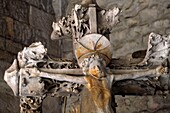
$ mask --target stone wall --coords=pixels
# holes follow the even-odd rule
[[[19,98],[14,96],[11,89],[9,87],[5,82],[3,79],[3,77],[5,70],[9,67],[19,51],[20,51],[24,48],[23,47],[27,46],[34,42],[39,41],[41,41],[48,49],[48,54],[52,57],[59,57],[60,55],[59,49],[59,45],[58,41],[51,41],[50,36],[50,35],[52,31],[52,27],[51,26],[53,21],[55,21],[55,16],[54,11],[52,5],[52,0],[0,0],[0,113],[19,113]],[[57,103],[58,99],[56,98],[50,98],[50,97],[45,100],[44,107],[44,112],[47,113],[52,113],[58,111],[59,113],[61,109],[57,108]]]
[[[57,41],[50,41],[50,34],[52,30],[51,26],[52,22],[69,13],[74,4],[82,2],[79,0],[0,0],[0,63],[0,113],[18,113],[19,107],[18,108],[19,99],[13,96],[13,94],[11,90],[6,84],[3,80],[3,75],[5,70],[9,67],[13,60],[16,56],[17,52],[23,49],[23,47],[27,46],[36,41],[41,41],[48,49],[48,54],[53,57],[61,57],[70,58],[74,57],[72,50],[72,41],[69,39],[65,39]],[[112,8],[115,6],[119,7],[122,10],[120,14],[120,22],[114,27],[110,36],[110,39],[114,49],[113,57],[116,58],[123,56],[129,56],[129,59],[131,59],[131,55],[134,51],[145,50],[147,47],[147,42],[148,36],[150,32],[154,32],[164,34],[170,34],[170,0],[95,0],[101,8],[106,9]],[[169,113],[168,109],[169,105],[170,97],[168,96],[164,97],[156,96],[144,96],[146,97],[126,96],[127,97],[116,96],[116,100],[118,105],[117,109],[118,113],[147,113],[151,112],[162,113]],[[56,108],[62,103],[56,103],[58,99],[49,97],[46,101],[44,105],[44,113],[53,113],[55,112],[60,113],[60,109]],[[154,111],[158,108],[163,109],[165,106],[166,110]]]
[[[120,14],[120,23],[119,23],[113,28],[111,36],[111,40],[114,50],[114,57],[123,56],[124,56],[135,51],[147,49],[147,42],[149,33],[154,32],[162,34],[167,34],[169,33],[170,23],[170,8],[169,10],[170,1],[168,0],[161,0],[163,1],[155,0],[123,0],[119,1],[113,0],[107,0],[108,4],[110,4],[105,8],[109,8],[115,6],[119,7],[122,11]]]
[[[58,50],[58,41],[51,41],[50,37],[51,31],[52,33],[52,28],[51,26],[53,21],[55,21],[55,17],[52,5],[52,0],[5,0],[1,0],[0,3],[2,9],[0,9],[1,13],[0,14],[0,38],[1,42],[0,49],[5,51],[9,53],[10,54],[16,55],[18,51],[19,51],[24,47],[29,45],[33,42],[37,41],[41,41],[48,49],[48,53],[51,55],[55,56],[55,57],[59,55]]]

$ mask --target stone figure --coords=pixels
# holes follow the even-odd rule
[[[164,95],[164,91],[169,91],[170,87],[169,82],[169,63],[168,59],[169,55],[169,40],[170,36],[162,36],[158,34],[152,33],[149,35],[148,48],[146,55],[142,63],[131,66],[124,67],[122,66],[110,66],[113,52],[111,44],[106,35],[110,32],[114,25],[119,22],[118,19],[119,9],[115,8],[108,10],[104,10],[96,11],[96,4],[90,4],[96,2],[89,0],[83,0],[81,4],[76,4],[70,15],[64,17],[57,22],[52,23],[53,31],[51,35],[51,39],[58,39],[63,37],[61,36],[70,36],[73,41],[74,53],[76,57],[76,61],[64,60],[63,59],[53,60],[47,55],[47,49],[43,46],[41,42],[37,42],[23,49],[23,51],[19,52],[17,57],[14,61],[10,68],[5,71],[4,79],[11,88],[16,96],[20,96],[21,98],[20,103],[21,113],[42,113],[42,103],[44,98],[49,95],[58,97],[69,96],[75,96],[79,97],[82,90],[86,87],[91,95],[90,103],[94,103],[94,108],[89,110],[90,112],[97,113],[116,113],[114,99],[114,94],[119,94],[124,95],[129,93],[142,94],[156,94],[157,88],[159,87]],[[83,108],[91,104],[83,105],[80,104],[81,99],[77,99],[70,110],[63,110],[69,113],[81,113]],[[66,99],[64,103],[66,104]]]

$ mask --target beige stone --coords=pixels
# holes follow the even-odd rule
[[[11,37],[13,37],[15,33],[14,34],[14,30],[13,27],[14,29],[14,24],[13,19],[9,17],[5,17],[6,22],[7,26],[7,29],[6,34],[10,36]]]

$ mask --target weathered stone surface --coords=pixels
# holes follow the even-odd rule
[[[139,17],[135,17],[127,19],[126,18],[127,24],[127,26],[130,27],[137,26],[139,23]]]
[[[168,103],[169,99],[169,96],[166,97],[168,98],[165,98],[161,96],[128,96],[124,97],[120,96],[116,96],[116,102],[118,103],[117,112],[118,113],[127,113],[125,112],[132,113],[147,113],[151,112],[160,113],[169,113],[169,101]],[[161,102],[164,101],[164,103]]]
[[[159,14],[157,7],[155,7],[157,6],[153,7],[150,9],[146,9],[141,11],[140,14],[141,23],[147,23],[148,21],[148,23],[153,21],[157,19]]]
[[[0,0],[0,18],[2,16],[3,12],[3,0]]]
[[[61,56],[60,52],[61,48],[59,45],[59,41],[53,40],[54,41],[49,41],[49,44],[47,48],[48,48],[48,51],[47,51],[50,56],[57,58],[61,57],[60,54]]]
[[[67,38],[62,40],[63,42],[62,47],[63,45],[62,49],[63,47],[63,52],[72,51],[73,51],[73,47],[72,40],[73,39]]]
[[[168,19],[164,19],[166,20],[160,20],[153,22],[153,23],[152,27],[156,29],[160,29],[169,27],[170,23],[170,20]]]
[[[39,8],[49,13],[53,13],[54,14],[52,7],[52,0],[39,0],[38,3],[39,3],[38,8]]]
[[[3,77],[5,70],[11,65],[8,61],[7,63],[6,61],[1,59],[1,56],[5,55],[0,51],[1,54],[0,59],[0,113],[19,113],[19,98],[13,95],[13,93],[9,86],[7,85],[3,79]]]
[[[71,9],[75,6],[73,5],[82,1],[80,0],[0,0],[0,54],[0,60],[6,61],[11,63],[16,56],[15,54],[23,48],[19,43],[26,45],[28,45],[35,41],[41,41],[48,49],[48,54],[49,54],[56,58],[62,55],[63,57],[67,58],[71,58],[75,55],[71,52],[72,47],[72,43],[66,40],[60,46],[59,41],[51,41],[49,38],[52,30],[51,25],[53,21],[55,21],[53,14],[52,3],[56,14],[56,18],[60,18],[66,14],[70,13]],[[130,60],[131,55],[134,51],[143,50],[147,48],[148,36],[150,32],[154,32],[164,34],[170,34],[169,19],[170,21],[170,0],[105,0],[96,0],[99,6],[100,6],[104,9],[114,8],[112,7],[117,6],[123,11],[120,14],[120,22],[113,29],[111,35],[111,42],[114,48],[114,52],[113,57],[117,58],[123,56],[127,56]],[[152,98],[148,97],[128,97],[128,96],[124,98],[119,96],[120,97],[116,97],[118,105],[117,110],[118,113],[131,113],[135,112],[138,113],[142,110],[152,110],[150,112],[161,105],[168,104],[170,97],[168,95],[166,99],[158,96]],[[4,82],[0,82],[0,107],[0,113],[18,113],[19,106],[18,100],[14,97],[12,92],[9,88]],[[58,109],[56,104],[58,100],[51,98],[46,103],[47,105],[42,107],[44,107],[45,112],[52,113],[55,111],[61,113]],[[4,72],[3,66],[5,68],[7,67],[6,63],[0,62],[0,71]],[[156,113],[168,113],[168,111],[160,111]],[[93,106],[91,108],[87,108],[85,113],[87,113],[89,109],[94,109]],[[85,95],[84,99],[91,99]],[[85,100],[83,104],[88,104]],[[59,49],[62,47],[64,49]],[[4,48],[6,44],[6,48]],[[1,75],[0,79],[2,79]],[[142,111],[145,113],[146,111]]]
[[[22,0],[22,1],[26,2],[30,5],[34,5],[32,6],[39,8],[41,3],[41,0]]]
[[[3,16],[1,16],[0,21],[0,35],[5,37],[6,32],[7,30],[7,26],[5,20]]]
[[[61,0],[53,0],[52,3],[52,4],[55,14],[56,21],[58,21],[61,17],[62,13],[61,15],[62,11],[61,13],[61,6],[62,8],[61,4]]]
[[[63,53],[62,52],[62,57],[68,59],[73,60],[71,59],[76,58],[73,52],[74,51],[68,51]]]
[[[14,28],[13,30],[14,26],[14,21],[13,23],[14,20],[12,18],[8,17],[4,17],[4,18],[6,22],[6,29],[7,27],[6,32],[6,37],[14,37]]]
[[[3,60],[0,60],[0,81],[3,81],[3,76],[5,71],[11,64],[10,63]]]
[[[65,11],[63,11],[67,14],[66,15],[71,13],[72,7],[73,9],[75,4],[80,4],[82,0],[66,0],[64,1],[68,1],[68,5]],[[63,5],[62,5],[63,7],[65,6]],[[63,0],[59,0],[61,1]]]
[[[18,113],[19,111],[19,107],[16,105],[19,104],[18,98],[14,96],[12,91],[8,85],[7,85],[3,79],[3,76],[5,71],[10,65],[10,63],[9,63],[4,60],[0,60],[0,87],[1,85],[0,90],[0,112],[3,113],[11,113],[9,112],[13,111],[13,113]]]
[[[15,96],[14,96],[12,91],[6,83],[1,81],[0,84],[1,88],[0,86],[0,107],[1,105],[0,109],[0,113],[19,113],[19,105],[18,107],[19,103],[19,98]]]
[[[20,51],[22,50],[22,45],[20,43],[16,43],[10,40],[6,40],[6,50],[9,52],[16,54]]]
[[[48,96],[47,99],[46,97],[43,103],[43,112],[46,113],[62,113],[62,106],[61,99],[56,97],[52,97]]]
[[[52,7],[52,1],[54,0],[22,0],[24,1],[31,5],[40,9],[48,13],[53,14],[54,14],[54,11]]]
[[[169,20],[170,16],[168,16],[167,4],[170,4],[170,0],[164,0],[164,1],[160,3],[159,1],[155,0],[138,0],[132,1],[134,0],[126,1],[122,0],[120,1],[112,0],[114,1],[108,0],[110,1],[102,1],[101,3],[106,5],[105,7],[107,7],[106,2],[107,3],[108,2],[111,4],[109,5],[113,4],[112,6],[117,6],[121,8],[122,9],[122,13],[120,13],[120,23],[119,23],[113,28],[111,36],[111,42],[113,45],[115,53],[117,57],[121,55],[121,56],[127,54],[131,51],[135,51],[139,49],[146,49],[146,45],[148,36],[150,32],[155,32],[159,33],[164,34],[169,25]],[[121,50],[117,49],[121,47]],[[96,0],[99,1],[101,0]]]
[[[0,28],[3,28],[0,31],[0,35],[4,36],[2,37],[7,37],[7,38],[16,42],[21,43],[25,45],[29,45],[33,42],[34,42],[35,38],[35,36],[36,38],[40,31],[26,24],[13,19],[9,17],[4,16],[1,20],[0,18]]]
[[[3,13],[7,16],[11,17],[19,21],[23,22],[28,23],[29,10],[29,6],[24,2],[19,0],[3,0]]]
[[[38,29],[44,31],[42,32],[51,33],[52,31],[52,22],[55,20],[53,15],[51,15],[40,10],[36,8],[31,6],[30,9],[29,17],[29,21],[30,25]]]
[[[5,50],[5,38],[0,36],[0,49]]]
[[[53,0],[52,3],[55,14],[56,20],[57,21],[62,17],[67,15],[65,14],[69,14],[74,6],[72,3],[78,0]]]
[[[40,41],[48,47],[50,38],[50,35],[52,31],[52,23],[54,20],[54,16],[44,12],[36,8],[31,6],[30,9],[30,13],[29,20],[31,27],[33,27],[38,30],[36,31],[35,35],[36,33],[35,41]]]
[[[122,8],[123,3],[127,0],[96,0],[97,3],[101,8],[106,9],[113,8],[111,7],[116,6],[120,8],[121,6]]]
[[[37,36],[38,33],[39,35],[39,30],[36,29],[26,24],[24,24],[18,21],[14,21],[14,28],[13,29],[15,30],[15,34],[14,37],[11,37],[12,40],[16,39],[14,40],[16,41],[26,45],[30,45],[31,43],[35,41],[35,39]]]
[[[14,21],[14,24],[13,29],[15,30],[15,34],[14,37],[9,38],[12,40],[15,40],[17,42],[21,42],[21,43],[25,41],[23,41],[26,37],[28,40],[32,37],[29,36],[31,35],[30,30],[28,26],[28,25],[21,23],[17,21]]]
[[[13,54],[3,50],[0,50],[1,55],[0,56],[0,60],[5,61],[10,63],[14,62],[13,61],[16,57],[17,56]]]

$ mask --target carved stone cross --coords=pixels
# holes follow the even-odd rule
[[[107,11],[105,10],[96,11],[95,4],[90,4],[88,8],[76,4],[70,15],[64,17],[58,22],[52,24],[53,30],[50,38],[54,39],[62,38],[62,36],[71,36],[73,40],[74,53],[77,61],[73,61],[60,59],[56,61],[49,58],[47,54],[47,50],[40,42],[34,43],[28,47],[24,47],[23,51],[19,52],[17,58],[5,73],[4,78],[13,91],[15,95],[21,97],[20,105],[21,109],[20,113],[42,113],[42,100],[48,95],[56,96],[79,95],[85,85],[92,96],[92,100],[96,107],[96,113],[115,113],[114,95],[117,94],[121,95],[132,94],[140,94],[138,95],[149,94],[154,95],[158,91],[154,89],[158,88],[162,91],[169,91],[169,59],[168,61],[170,42],[170,36],[163,36],[158,34],[152,33],[149,36],[148,47],[146,55],[142,63],[131,66],[121,67],[115,64],[112,58],[112,47],[107,37],[112,28],[118,21],[119,8],[114,8]],[[80,110],[73,110],[69,113],[80,113]],[[140,87],[144,84],[147,87]]]

